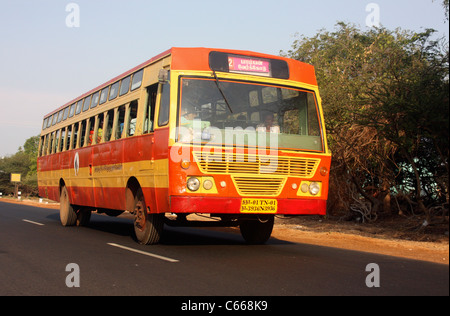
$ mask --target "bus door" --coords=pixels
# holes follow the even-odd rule
[[[153,150],[154,170],[154,183],[156,199],[156,205],[155,212],[162,213],[168,211],[169,207],[169,135],[170,130],[169,126],[170,104],[170,92],[171,88],[169,71],[165,70],[161,70],[159,78],[159,83],[157,103],[159,103],[158,113],[155,119],[154,142]]]

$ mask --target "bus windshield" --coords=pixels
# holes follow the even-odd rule
[[[257,83],[250,83],[220,79],[220,81],[208,78],[196,78],[182,77],[180,87],[180,103],[178,115],[178,141],[206,144],[257,146],[262,142],[275,141],[278,148],[283,149],[300,150],[324,152],[322,132],[315,92],[303,89]]]

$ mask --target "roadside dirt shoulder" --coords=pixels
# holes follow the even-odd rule
[[[293,242],[367,252],[444,264],[449,264],[449,247],[448,222],[442,229],[431,232],[419,232],[404,228],[406,224],[397,220],[394,222],[382,222],[374,225],[328,220],[314,217],[298,217],[291,219],[276,219],[272,237],[282,240]],[[44,201],[40,203],[33,200],[24,200],[20,201],[2,198],[0,202],[17,203],[38,207],[55,209],[59,209],[59,204]]]

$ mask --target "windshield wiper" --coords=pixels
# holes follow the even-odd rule
[[[233,113],[233,112],[229,103],[224,93],[219,84],[220,83],[215,71],[213,71],[213,73],[215,80],[216,85],[222,96],[223,97],[226,104],[231,113]]]

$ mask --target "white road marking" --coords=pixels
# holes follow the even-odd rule
[[[179,260],[174,259],[162,256],[147,252],[128,247],[113,243],[108,243],[108,245],[123,249],[133,252],[148,256],[156,258],[162,260],[174,263],[179,262]]]
[[[44,226],[44,224],[28,220],[24,219],[22,221],[30,223],[35,225]]]

